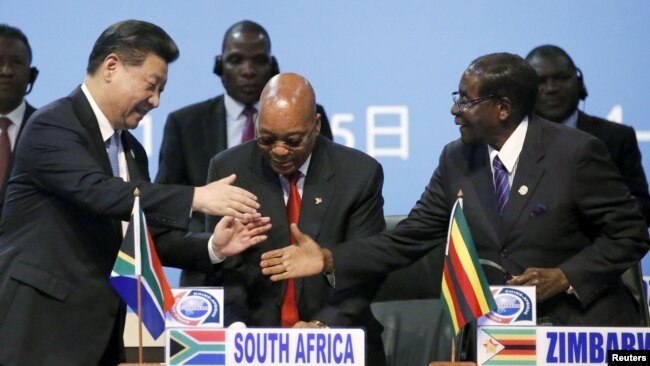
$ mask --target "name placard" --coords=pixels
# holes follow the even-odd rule
[[[272,328],[240,329],[172,328],[167,330],[166,351],[166,365],[172,366],[189,365],[270,365],[365,365],[365,332],[360,329],[278,329]]]
[[[631,350],[650,350],[650,328],[622,327],[552,327],[548,326],[530,327],[482,327],[478,328],[477,345],[478,365],[516,364],[521,365],[600,365],[608,363],[608,355],[615,355],[622,360],[624,352],[613,352]]]

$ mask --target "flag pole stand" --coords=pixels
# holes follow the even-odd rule
[[[138,365],[143,365],[143,349],[142,320],[142,305],[141,282],[141,275],[138,275],[137,295],[138,301]]]
[[[474,366],[478,365],[474,362],[468,361],[456,361],[456,346],[455,337],[451,339],[451,361],[436,361],[429,363],[429,366]]]

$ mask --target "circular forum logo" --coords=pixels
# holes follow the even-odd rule
[[[505,287],[498,290],[494,290],[493,293],[495,301],[498,307],[497,310],[490,312],[485,316],[496,323],[505,324],[510,324],[519,322],[532,320],[532,307],[531,301],[527,294],[519,290],[509,287]]]
[[[214,323],[218,323],[219,319],[219,307],[217,299],[210,294],[199,290],[193,290],[188,292],[181,292],[175,296],[175,304],[170,311],[171,317],[183,324],[190,326],[194,326],[202,324]]]

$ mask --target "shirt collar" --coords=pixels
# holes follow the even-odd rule
[[[497,151],[488,145],[488,149],[491,163],[496,156],[499,156],[499,158],[510,174],[512,172],[515,166],[523,147],[528,125],[528,117],[526,116],[519,124],[503,145],[501,150]]]
[[[561,122],[563,124],[569,127],[577,128],[578,114],[579,114],[577,108],[571,115]]]
[[[228,119],[233,120],[238,119],[241,115],[246,106],[246,104],[241,103],[237,101],[226,93],[224,97],[224,103]],[[251,106],[255,107],[258,111],[259,100]]]
[[[94,114],[98,122],[103,141],[106,141],[111,138],[115,131],[112,126],[95,101],[90,92],[84,83],[81,88],[84,93],[90,104]]]
[[[8,118],[12,123],[18,127],[22,124],[26,108],[26,103],[24,99],[23,99],[19,106],[12,111],[6,115],[4,117]]]

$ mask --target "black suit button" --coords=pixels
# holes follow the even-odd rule
[[[507,258],[508,256],[508,251],[505,249],[500,252],[502,253],[500,253],[502,258]]]

